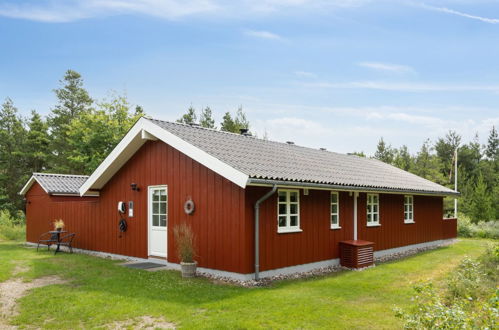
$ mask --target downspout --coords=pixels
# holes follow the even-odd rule
[[[354,208],[353,219],[354,223],[353,225],[354,231],[354,235],[353,239],[356,240],[358,239],[358,228],[357,230],[358,222],[358,208],[357,206],[358,192],[355,191],[353,195],[354,201]]]
[[[259,199],[256,202],[254,207],[255,211],[255,238],[254,236],[255,244],[255,280],[258,281],[259,279],[259,212],[260,204],[270,197],[270,196],[274,194],[277,189],[277,185],[273,185],[272,189]]]

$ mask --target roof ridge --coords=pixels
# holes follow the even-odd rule
[[[49,173],[35,172],[34,172],[33,175],[39,175],[54,176],[58,176],[75,177],[89,177],[88,175],[84,175],[68,174]]]
[[[318,151],[323,152],[327,152],[344,156],[348,157],[352,156],[360,158],[356,155],[350,155],[347,153],[341,153],[324,149],[319,148],[315,148],[294,144],[295,143],[290,144],[286,142],[277,141],[268,139],[267,140],[253,135],[245,135],[237,133],[219,130],[215,128],[211,128],[203,127],[198,124],[194,125],[183,123],[169,121],[160,119],[150,118],[144,118],[150,120],[155,121],[182,126],[197,129],[201,129],[214,132],[219,133],[236,136],[243,138],[251,138],[255,140],[261,141],[265,143],[274,143],[286,146],[291,148],[295,147]]]

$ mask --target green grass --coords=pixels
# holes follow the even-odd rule
[[[466,239],[451,246],[430,251],[397,261],[382,264],[362,272],[344,271],[330,275],[302,280],[290,280],[277,282],[266,288],[244,288],[227,285],[216,285],[203,278],[183,280],[177,271],[166,271],[150,272],[117,266],[117,262],[78,254],[60,254],[54,257],[52,253],[25,248],[19,243],[0,242],[0,282],[10,278],[16,265],[28,266],[29,270],[19,275],[28,280],[48,275],[57,275],[67,280],[69,284],[55,285],[35,289],[19,300],[21,313],[11,323],[18,326],[50,328],[101,327],[113,322],[146,315],[164,318],[180,327],[194,328],[399,328],[401,324],[392,311],[393,306],[406,307],[410,302],[413,283],[421,279],[431,279],[438,283],[455,267],[464,256],[476,257],[485,251],[487,241]]]

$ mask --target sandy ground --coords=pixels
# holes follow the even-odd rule
[[[0,283],[0,330],[10,330],[17,329],[17,327],[9,325],[9,320],[13,318],[19,314],[17,304],[17,300],[27,294],[30,289],[51,285],[68,283],[57,276],[48,276],[36,279],[30,282],[23,282],[22,278],[16,276],[29,270],[29,267],[22,265],[17,265],[13,273],[14,277],[4,282]],[[143,316],[141,317],[112,323],[107,326],[108,329],[127,329],[131,328],[136,329],[176,329],[175,324],[168,322],[161,318],[157,318],[149,316]]]
[[[117,322],[111,323],[113,324],[108,325],[108,329],[127,329],[131,328],[136,329],[145,329],[149,330],[156,329],[175,329],[175,324],[168,322],[161,318],[156,318],[148,316],[144,316],[129,320]]]
[[[29,282],[25,282],[20,278],[14,278],[1,283],[0,284],[0,329],[16,329],[17,327],[8,325],[8,320],[18,315],[19,313],[17,306],[17,300],[25,295],[28,290],[39,287],[56,284],[62,284],[67,282],[56,276],[49,276],[45,277],[39,278]],[[29,268],[19,264],[14,271],[14,276],[29,270]]]

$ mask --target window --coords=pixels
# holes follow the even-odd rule
[[[292,232],[301,231],[299,227],[299,190],[279,190],[278,195],[278,232]]]
[[[414,210],[413,201],[413,196],[404,196],[404,223],[414,223],[414,215],[413,208]]]
[[[379,195],[377,194],[367,194],[367,226],[379,226]]]
[[[338,192],[331,192],[331,220],[330,218],[331,224],[331,229],[337,229],[342,227],[340,227],[339,218],[339,196]]]

